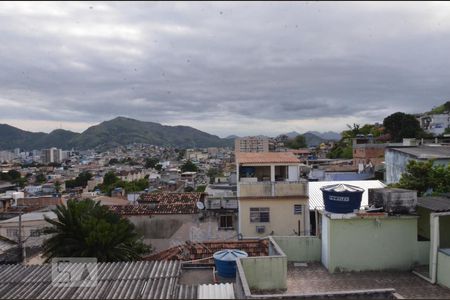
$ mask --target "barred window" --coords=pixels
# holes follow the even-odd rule
[[[294,213],[295,215],[302,214],[302,205],[294,205]]]
[[[268,208],[250,208],[250,222],[255,223],[265,223],[270,222],[270,209]]]
[[[7,236],[10,237],[18,237],[19,230],[17,229],[13,229],[9,228],[11,229],[7,229]]]

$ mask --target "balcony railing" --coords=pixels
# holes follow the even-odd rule
[[[245,182],[239,181],[239,197],[262,197],[285,196],[307,196],[307,182],[301,181],[280,181],[272,182],[268,181],[252,182]]]

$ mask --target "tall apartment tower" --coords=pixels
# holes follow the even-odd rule
[[[270,143],[269,138],[265,137],[244,137],[242,138],[236,138],[235,141],[235,151],[236,153],[241,152],[269,152],[270,150],[270,146],[269,148]]]
[[[49,149],[44,149],[41,151],[42,163],[60,163],[62,160],[62,149],[58,149],[54,147],[53,147]]]

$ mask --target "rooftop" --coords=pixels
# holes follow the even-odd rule
[[[260,240],[250,240],[228,241],[210,241],[199,243],[195,243],[188,241],[182,245],[176,246],[149,256],[144,259],[149,260],[174,260],[189,261],[209,258],[210,261],[205,260],[204,262],[212,263],[211,257],[215,252],[226,249],[238,249],[247,252],[249,256],[268,256],[268,246],[269,244],[267,239],[262,239]]]
[[[79,298],[90,299],[173,299],[177,297],[179,288],[178,281],[181,266],[179,262],[174,261],[160,262],[137,262],[97,263],[97,285],[93,287],[62,287],[52,286],[51,264],[26,266],[20,265],[0,265],[0,294],[2,298],[13,299],[75,299]],[[70,264],[69,268],[75,267],[82,268],[82,264]]]
[[[431,284],[410,272],[384,271],[380,272],[374,271],[330,273],[319,263],[308,263],[306,267],[296,267],[293,263],[289,263],[287,277],[287,290],[284,294],[308,294],[329,293],[343,291],[351,291],[381,289],[395,289],[397,293],[406,298],[450,299],[450,289]]]
[[[448,146],[435,145],[433,146],[423,146],[413,147],[395,148],[391,148],[391,149],[396,151],[405,153],[415,157],[418,159],[450,159],[450,147]]]
[[[301,162],[293,153],[289,152],[240,152],[236,154],[236,161],[241,164],[257,164],[278,163],[290,163],[297,164]]]
[[[446,197],[433,197],[429,196],[431,197],[419,197],[417,201],[417,205],[424,208],[428,209],[434,212],[443,212],[450,211],[450,198]]]
[[[201,201],[203,194],[201,193],[148,193],[146,194],[142,194],[139,201],[138,199],[139,205],[113,205],[109,206],[112,211],[122,215],[143,215],[166,214],[194,214],[198,213],[197,202]]]
[[[49,217],[51,219],[55,219],[57,218],[56,214],[51,211],[46,211],[44,212],[32,212],[23,214],[21,218],[22,218],[22,222],[31,221],[38,221],[42,220],[43,221],[45,216]],[[19,222],[19,216],[12,218],[6,220],[0,221],[0,224],[17,223]]]

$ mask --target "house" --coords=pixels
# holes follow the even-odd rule
[[[139,205],[131,205],[119,206],[117,205],[109,206],[112,211],[129,219],[136,227],[139,232],[143,234],[145,242],[151,245],[155,251],[163,250],[182,243],[187,240],[196,241],[221,240],[228,239],[236,236],[235,230],[219,230],[218,219],[214,216],[208,216],[198,203],[204,203],[204,194],[200,193],[173,193],[165,192],[163,193],[152,193],[142,194],[138,201]]]
[[[259,137],[261,136],[254,137],[250,136],[248,137],[236,138],[235,141],[235,151],[236,153],[243,152],[268,152],[271,150],[272,146],[270,141],[268,137]]]
[[[387,184],[398,183],[402,175],[406,170],[407,165],[410,160],[421,161],[427,161],[432,159],[434,160],[433,165],[442,165],[447,166],[450,161],[450,146],[444,146],[436,144],[427,145],[408,147],[388,147],[385,151],[385,167],[386,171],[385,180]]]
[[[300,161],[295,155],[289,152],[241,152],[236,154],[237,184],[237,193],[239,204],[239,218],[238,233],[245,237],[252,237],[272,235],[292,235],[309,234],[309,213],[306,181],[300,181],[299,174]]]

